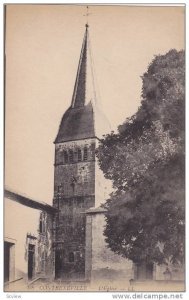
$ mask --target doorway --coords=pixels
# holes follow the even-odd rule
[[[15,245],[16,244],[5,241],[4,244],[4,282],[8,282],[9,281],[14,280],[15,261],[14,254],[14,247]]]
[[[31,244],[30,244],[28,246],[28,279],[32,279],[34,274],[35,262],[35,245]]]
[[[61,278],[62,269],[63,255],[63,250],[57,249],[55,253],[55,277],[56,279]]]
[[[153,280],[153,264],[151,263],[139,263],[141,264],[137,264],[136,269],[136,279],[139,280]]]

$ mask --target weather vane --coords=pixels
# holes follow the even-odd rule
[[[86,14],[85,14],[82,16],[86,16],[86,27],[90,26],[88,24],[88,16],[92,14],[90,13],[89,12],[89,8],[87,5],[86,10]]]

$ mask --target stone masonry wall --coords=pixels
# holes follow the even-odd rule
[[[95,139],[86,139],[77,141],[61,143],[55,145],[55,163],[54,186],[54,204],[60,211],[56,218],[55,264],[56,276],[58,278],[71,279],[84,279],[85,275],[85,211],[91,207],[95,206]]]
[[[132,262],[127,260],[116,254],[111,251],[107,246],[103,232],[105,224],[105,217],[103,213],[87,214],[86,227],[86,277],[94,282],[99,282],[103,284],[104,283],[118,281],[118,282],[123,280],[128,282],[134,276],[133,271],[133,266]]]

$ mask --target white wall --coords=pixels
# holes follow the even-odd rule
[[[27,269],[28,267],[26,253],[26,237],[28,233],[37,237],[38,233],[39,225],[39,221],[40,211],[36,209],[29,208],[9,199],[5,198],[4,203],[4,239],[8,241],[12,241],[15,245],[15,279],[23,276],[27,278]]]
[[[109,197],[110,193],[113,191],[112,184],[111,180],[105,178],[104,175],[104,174],[100,168],[99,163],[97,158],[96,157],[95,168],[95,207],[99,207],[102,203],[103,205]],[[96,138],[96,149],[99,145],[99,142]]]
[[[101,285],[109,283],[113,283],[115,287],[116,286],[122,289],[127,281],[129,284],[129,280],[134,277],[133,268],[133,263],[130,261],[116,254],[110,250],[107,246],[103,232],[105,224],[105,218],[103,213],[95,213],[87,215],[86,230],[86,274],[87,278],[91,278],[93,284]]]

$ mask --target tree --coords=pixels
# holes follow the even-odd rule
[[[170,50],[167,54],[156,56],[142,77],[143,83],[141,105],[135,115],[128,119],[118,127],[118,133],[113,132],[103,137],[97,152],[101,169],[103,170],[105,177],[112,180],[115,190],[105,204],[107,210],[106,217],[106,227],[104,231],[107,243],[111,250],[137,263],[146,262],[159,264],[166,263],[169,259],[173,262],[182,262],[184,257],[184,149],[184,121],[185,117],[184,108],[184,51]]]

